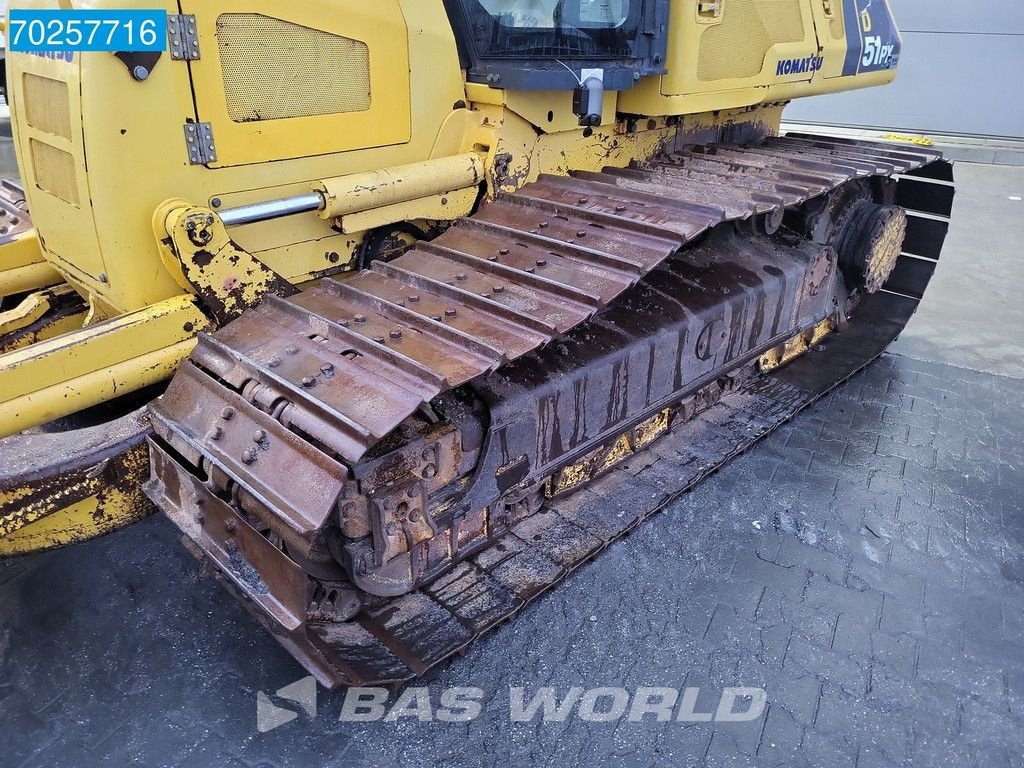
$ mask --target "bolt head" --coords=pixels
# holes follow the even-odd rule
[[[132,73],[134,78],[139,81],[143,81],[147,80],[150,74],[149,70],[143,66],[139,65],[134,68]]]
[[[234,417],[235,413],[235,409],[229,406],[223,409],[221,413],[222,418],[229,421]]]

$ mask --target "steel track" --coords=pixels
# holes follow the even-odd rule
[[[800,136],[771,140],[763,146],[684,152],[657,163],[566,178],[544,177],[515,194],[499,198],[434,241],[342,283],[330,283],[290,299],[273,299],[211,337],[203,337],[196,353],[154,409],[154,477],[148,492],[187,534],[196,552],[212,561],[224,582],[326,686],[400,682],[421,674],[506,619],[591,557],[881,354],[908,321],[933,272],[944,239],[953,196],[951,168],[936,151]],[[278,514],[275,521],[293,541],[312,540],[335,511],[332,482],[432,398],[528,354],[585,322],[686,244],[727,221],[749,221],[754,229],[774,229],[783,213],[856,179],[897,177],[896,201],[912,213],[905,249],[885,290],[860,305],[849,328],[819,350],[775,373],[750,382],[661,440],[692,458],[675,494],[638,499],[622,470],[598,482],[613,498],[598,506],[583,504],[581,495],[557,501],[423,589],[371,606],[347,623],[307,621],[295,571],[266,572],[251,566],[274,549],[205,486],[204,472],[224,473],[236,487]],[[251,428],[238,430],[241,437],[206,432],[207,413],[229,413],[284,448],[253,461]],[[300,467],[300,482],[280,482]],[[300,435],[316,435],[316,446]]]

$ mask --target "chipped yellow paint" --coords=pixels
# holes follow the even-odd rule
[[[639,450],[648,446],[668,431],[670,425],[672,412],[670,409],[665,409],[655,416],[639,425],[635,430],[635,441],[634,450]]]
[[[613,468],[640,450],[647,447],[668,431],[671,421],[673,409],[664,409],[627,432],[623,433],[609,444],[597,449],[573,464],[560,470],[544,484],[545,495],[553,497],[582,486]]]
[[[209,322],[190,296],[180,296],[152,306],[0,356],[0,436],[11,435],[104,402],[114,397],[166,379],[191,352],[198,332],[209,327]]]
[[[625,458],[633,453],[633,445],[632,434],[628,433],[619,437],[607,450],[602,460],[596,465],[596,473],[600,473],[609,469],[617,464]]]
[[[835,329],[835,322],[831,319],[826,319],[813,328],[796,335],[785,343],[774,348],[763,354],[759,359],[759,369],[764,373],[769,373],[785,365],[806,353],[817,345]]]
[[[584,484],[589,481],[592,475],[592,467],[595,460],[592,454],[582,460],[557,472],[544,487],[548,497],[553,497]]]
[[[116,472],[105,471],[108,467],[101,464],[82,478],[68,478],[64,485],[60,475],[51,479],[52,492],[40,492],[39,485],[0,489],[0,556],[10,556],[51,549],[97,537],[138,521],[152,512],[152,506],[141,490],[149,472],[148,450],[145,443],[138,443],[117,459]]]
[[[283,278],[234,242],[219,216],[209,208],[179,205],[170,202],[162,206],[158,215],[164,215],[163,236],[159,237],[164,265],[180,281],[183,288],[197,295],[202,306],[220,322],[225,322],[241,314],[244,310],[259,304],[265,296],[287,285]],[[159,217],[154,223],[155,230],[160,227]]]

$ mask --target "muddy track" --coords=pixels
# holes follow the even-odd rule
[[[906,324],[928,284],[943,244],[953,195],[951,167],[930,150],[801,136],[769,140],[765,145],[689,152],[625,169],[542,178],[514,194],[501,196],[436,239],[342,282],[329,282],[295,297],[270,300],[201,343],[155,408],[154,477],[148,491],[235,594],[325,685],[392,683],[418,676],[512,615],[567,574],[881,354]],[[608,502],[595,507],[570,494],[488,526],[483,544],[459,550],[459,518],[401,517],[397,538],[373,518],[366,528],[367,561],[381,569],[385,550],[411,559],[416,589],[391,597],[378,590],[345,622],[309,610],[323,586],[324,535],[350,497],[351,474],[366,484],[366,469],[408,420],[453,389],[528,368],[531,354],[566,341],[573,330],[624,310],[616,300],[645,286],[655,271],[683,249],[707,270],[747,249],[761,263],[775,259],[796,276],[812,275],[818,252],[803,243],[771,250],[763,244],[783,225],[784,216],[848,184],[898,179],[892,201],[910,211],[906,242],[885,290],[859,302],[843,330],[791,365],[718,392],[713,406],[682,419],[660,437],[659,448],[693,457],[674,494],[645,498],[618,468],[596,481]],[[427,505],[441,496],[445,453],[431,442],[407,495]],[[749,342],[701,386],[743,369],[779,339],[745,319]],[[530,473],[511,459],[498,468],[480,499],[503,498]],[[339,556],[353,577],[367,568],[351,549]],[[821,307],[795,323],[800,330],[829,317]],[[671,404],[649,396],[644,417],[651,418]],[[697,391],[697,374],[674,393],[676,401]],[[724,232],[731,221],[750,237],[732,242]],[[473,455],[476,476],[487,471],[486,449]],[[598,444],[581,445],[570,456],[576,461]],[[692,292],[703,290],[699,276],[685,278]],[[433,546],[440,540],[447,548],[436,566]]]

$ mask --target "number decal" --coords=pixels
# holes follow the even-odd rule
[[[28,52],[46,55],[59,54],[72,54],[79,51],[162,52],[167,50],[167,12],[163,10],[38,10],[16,9],[9,13],[10,48],[11,52]],[[71,56],[60,56],[66,60],[71,61]]]
[[[875,62],[876,55],[881,46],[881,39],[876,36],[864,37],[864,51],[861,62],[863,67],[871,67]]]
[[[901,49],[900,37],[886,0],[843,0],[846,26],[847,54],[843,72],[846,77],[864,73],[891,69],[897,66]]]

